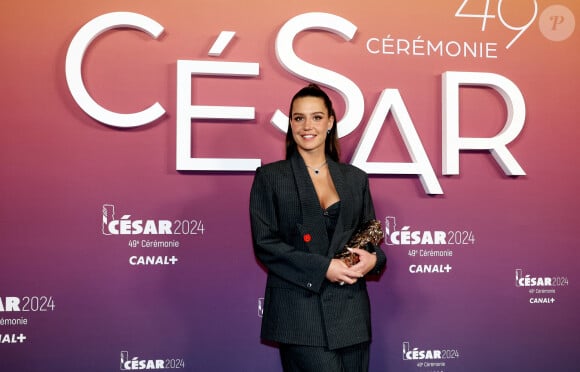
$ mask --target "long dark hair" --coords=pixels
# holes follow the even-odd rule
[[[309,85],[299,90],[293,97],[290,104],[288,129],[286,136],[286,159],[290,159],[297,150],[297,145],[292,134],[291,124],[293,105],[296,99],[306,97],[315,97],[323,99],[326,108],[329,116],[333,117],[334,121],[333,125],[326,137],[325,146],[325,154],[333,160],[339,162],[340,152],[337,131],[337,121],[335,112],[331,101],[328,95],[316,84],[309,84]]]

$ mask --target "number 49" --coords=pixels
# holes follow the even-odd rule
[[[508,50],[518,38],[527,30],[537,17],[538,7],[536,0],[533,0],[534,8],[534,12],[528,23],[522,26],[514,26],[506,22],[501,12],[503,0],[499,0],[497,7],[497,15],[501,23],[507,28],[514,31],[518,31],[515,37],[510,41],[506,47]],[[463,13],[463,9],[470,0],[464,0],[455,14],[456,17],[473,18],[482,18],[482,25],[481,32],[485,31],[487,22],[487,19],[492,19],[496,17],[495,15],[491,14],[489,9],[490,5],[490,0],[485,0],[485,6],[482,14]]]

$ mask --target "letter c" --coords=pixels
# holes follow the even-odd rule
[[[125,128],[141,126],[152,122],[162,116],[166,112],[158,101],[143,111],[129,114],[123,114],[110,111],[101,106],[91,97],[83,83],[82,74],[82,63],[85,52],[95,38],[107,31],[115,28],[128,27],[144,31],[156,40],[165,28],[152,19],[140,14],[129,12],[113,12],[96,17],[85,25],[76,33],[69,46],[66,57],[66,78],[69,89],[74,99],[81,109],[98,121],[111,126]]]
[[[112,220],[108,225],[108,231],[112,234],[116,235],[119,234],[118,225],[119,227],[119,220]]]
[[[379,49],[372,49],[371,46],[371,42],[379,42],[379,39],[377,38],[371,38],[369,39],[368,39],[366,44],[367,48],[367,51],[372,54],[377,54],[379,53]]]

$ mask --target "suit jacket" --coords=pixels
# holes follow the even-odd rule
[[[261,334],[264,339],[284,343],[314,346],[327,346],[330,350],[370,341],[371,333],[369,299],[364,278],[359,279],[354,285],[339,285],[328,281],[325,277],[331,259],[346,243],[360,223],[376,218],[373,206],[366,173],[353,166],[328,160],[328,168],[341,201],[340,212],[334,234],[330,242],[327,235],[322,208],[302,157],[297,153],[290,159],[269,164],[257,169],[250,195],[250,212],[254,250],[258,259],[268,269]],[[377,264],[372,273],[378,274],[386,262],[385,253],[376,246]]]

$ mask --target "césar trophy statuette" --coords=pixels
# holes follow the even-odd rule
[[[374,246],[378,245],[384,237],[384,233],[382,230],[381,222],[378,220],[369,220],[359,226],[342,250],[341,250],[333,257],[343,261],[350,267],[354,265],[360,261],[359,256],[354,253],[349,251],[348,248],[357,248],[366,250],[371,253],[375,252]]]

